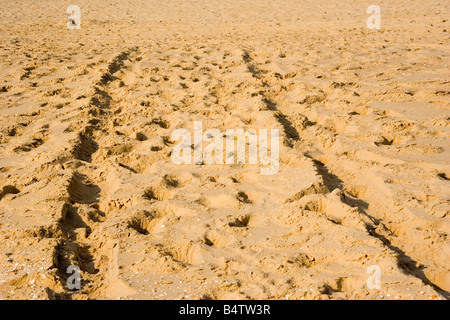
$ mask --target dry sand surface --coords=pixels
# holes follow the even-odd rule
[[[444,0],[417,1],[223,0],[140,0],[14,1],[0,0],[0,299],[445,299],[449,297],[450,161],[450,91],[449,2]],[[171,158],[173,130],[183,128],[193,131],[193,121],[202,121],[203,129],[280,129],[280,171],[273,175],[259,175],[260,165],[176,165]],[[68,30],[66,7],[74,4],[81,8],[81,30]],[[66,287],[70,264],[81,268],[82,288],[75,292]],[[366,28],[368,5],[381,7],[381,30]],[[381,288],[369,289],[367,267],[377,265],[381,272]]]

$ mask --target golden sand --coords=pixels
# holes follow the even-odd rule
[[[260,1],[255,0],[115,1],[79,0],[75,3],[57,0],[1,1],[0,13],[0,299],[445,299],[450,289],[449,262],[450,96],[448,0],[376,1],[381,10],[381,29],[367,29],[367,7],[373,3],[365,1],[284,0]],[[258,165],[175,165],[171,158],[173,130],[181,128],[192,130],[194,121],[201,121],[205,129],[278,129],[280,133],[279,173],[261,176]],[[68,29],[66,9],[70,3],[81,7],[81,29]],[[73,264],[81,269],[81,290],[69,290],[67,268]],[[368,287],[370,265],[379,268],[381,279],[379,288]]]

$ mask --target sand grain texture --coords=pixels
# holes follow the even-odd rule
[[[258,1],[254,0],[208,1],[76,1],[82,12],[80,31],[66,28],[67,1],[0,1],[0,299],[445,299],[449,297],[450,145],[449,3],[445,1],[377,1],[383,13],[381,30],[366,29],[368,1]],[[258,165],[174,165],[169,154],[176,143],[169,138],[176,128],[192,130],[194,121],[202,121],[204,129],[280,129],[280,171],[273,176],[260,176]],[[82,290],[70,291],[66,285],[70,264],[81,268]],[[382,273],[380,290],[367,289],[367,267],[377,264]]]

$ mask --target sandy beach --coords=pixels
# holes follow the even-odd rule
[[[431,299],[442,300],[450,298],[450,25],[448,0],[411,1],[237,0],[206,0],[14,1],[0,1],[0,299],[318,299]],[[243,162],[209,163],[205,152],[210,131],[225,139],[227,130],[256,132],[259,153],[264,130],[280,133],[275,172],[264,174],[263,156],[251,164],[250,150]],[[192,162],[176,163],[180,142],[174,132],[193,133],[184,151],[192,150]],[[377,5],[381,10],[380,29],[367,28],[368,6]],[[80,7],[79,29],[67,27],[69,5]],[[79,271],[79,288],[70,288],[74,268]],[[196,124],[201,124],[203,141],[196,141]],[[224,144],[221,150],[220,161],[231,154]],[[196,164],[195,150],[204,155]],[[268,144],[273,154],[274,139]]]

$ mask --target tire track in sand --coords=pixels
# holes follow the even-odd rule
[[[380,205],[380,199],[373,198],[373,203],[368,203],[370,200],[358,198],[354,196],[356,188],[348,188],[354,184],[353,178],[348,179],[347,175],[343,172],[339,171],[340,175],[338,176],[326,165],[333,161],[331,167],[346,166],[336,157],[327,153],[327,143],[326,138],[332,141],[337,140],[331,133],[318,122],[311,122],[301,111],[296,113],[294,117],[301,120],[301,122],[292,120],[292,110],[286,110],[290,116],[286,116],[280,112],[282,118],[290,124],[300,122],[291,128],[297,133],[302,132],[306,127],[314,126],[321,135],[313,140],[311,140],[310,136],[306,135],[300,139],[295,139],[298,143],[293,147],[303,154],[305,152],[299,149],[307,143],[318,147],[322,144],[326,147],[321,149],[324,154],[320,159],[307,155],[313,160],[322,176],[326,185],[330,191],[337,189],[341,191],[341,197],[343,202],[358,209],[360,213],[367,217],[366,222],[366,228],[368,233],[382,242],[384,246],[394,253],[398,261],[399,268],[408,274],[418,278],[426,285],[430,286],[445,297],[449,298],[448,293],[444,290],[424,273],[421,267],[425,264],[415,260],[408,254],[408,249],[398,245],[395,234],[391,231],[392,225],[387,226],[378,218],[371,215],[367,209],[370,205],[374,208],[376,206],[385,211],[389,210],[384,205]],[[263,64],[253,62],[252,58],[249,52],[245,51],[243,59],[248,65],[249,71],[256,77],[262,81],[264,87],[268,88],[264,95],[264,99],[271,102],[272,110],[276,110],[276,105],[270,97],[277,97],[277,93],[271,88],[277,85],[283,87],[284,82],[278,80],[284,77],[276,73],[274,78],[270,71],[265,69]],[[311,96],[319,102],[326,98],[322,91],[316,94]],[[437,271],[437,278],[439,278],[439,274],[443,271]],[[432,276],[434,271],[430,270],[428,271]],[[293,89],[284,87],[286,91]],[[310,100],[308,104],[313,103]],[[284,110],[285,106],[280,108]]]
[[[109,93],[109,85],[115,79],[114,74],[124,67],[124,63],[135,50],[131,49],[121,53],[112,60],[94,87],[88,111],[88,119],[78,130],[78,136],[71,151],[73,159],[62,164],[63,168],[72,170],[67,188],[68,200],[63,207],[59,227],[62,233],[54,252],[54,260],[59,280],[64,290],[60,292],[56,292],[48,287],[47,291],[50,299],[92,298],[104,296],[103,291],[109,282],[109,275],[115,273],[111,268],[114,264],[114,245],[104,232],[102,224],[107,218],[104,212],[100,210],[102,199],[102,191],[96,182],[98,178],[98,166],[92,156],[100,149],[97,140],[108,133],[105,127],[111,114],[110,107],[113,99]],[[67,283],[68,278],[67,269],[71,265],[79,266],[81,273],[81,289],[77,291],[68,290]]]

